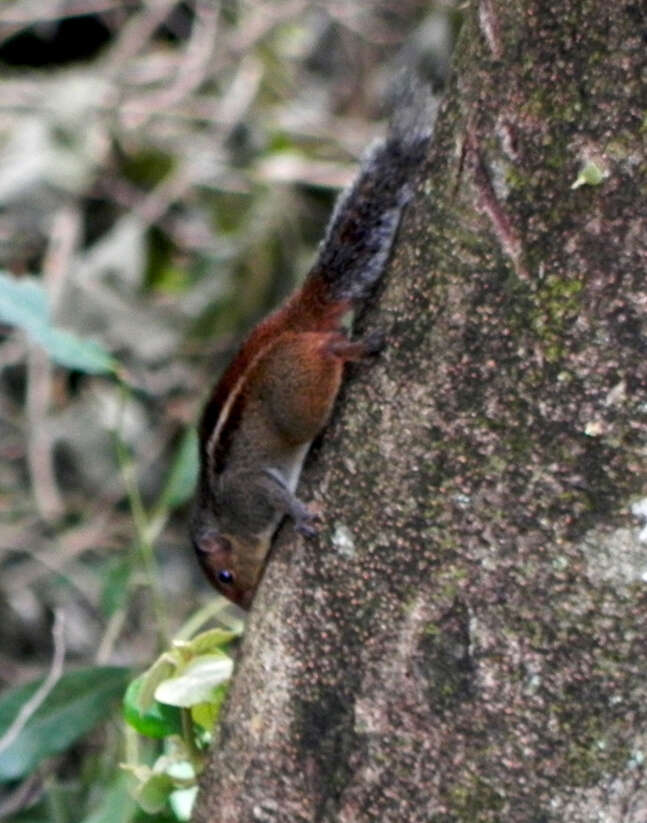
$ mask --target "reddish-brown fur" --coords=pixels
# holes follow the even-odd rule
[[[240,380],[255,359],[270,345],[275,343],[280,335],[287,332],[313,331],[324,332],[337,330],[341,319],[350,308],[349,301],[329,302],[325,283],[321,280],[309,279],[300,290],[293,294],[286,304],[255,327],[215,387],[204,410],[200,426],[200,436],[201,448],[205,449],[220,414],[221,409]],[[215,462],[216,466],[224,455],[228,438],[237,426],[245,404],[245,393],[241,393],[240,399],[232,406],[219,440]]]

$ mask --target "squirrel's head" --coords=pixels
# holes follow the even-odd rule
[[[215,529],[208,529],[192,534],[192,541],[199,561],[209,580],[220,593],[244,609],[250,608],[262,568],[262,559],[256,560],[260,547],[249,545],[239,537],[223,534]]]

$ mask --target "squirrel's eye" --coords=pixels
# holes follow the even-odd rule
[[[223,570],[218,573],[217,577],[219,582],[226,585],[232,584],[234,581],[234,575],[228,570]]]

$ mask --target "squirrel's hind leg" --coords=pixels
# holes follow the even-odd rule
[[[362,339],[354,340],[350,340],[342,335],[335,335],[329,345],[330,351],[344,362],[349,361],[357,361],[370,358],[379,354],[384,348],[386,344],[386,339],[384,334],[380,329],[372,332]]]

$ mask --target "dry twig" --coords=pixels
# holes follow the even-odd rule
[[[62,675],[65,653],[64,630],[64,621],[63,612],[56,610],[52,631],[52,636],[54,644],[54,651],[50,669],[44,681],[28,701],[24,703],[12,723],[0,739],[0,753],[9,747],[18,737],[31,717],[35,714],[52,690]]]
[[[27,448],[27,456],[33,493],[38,511],[44,519],[49,521],[58,519],[64,512],[64,503],[56,481],[53,462],[53,443],[47,420],[52,388],[52,364],[45,352],[37,345],[30,345],[27,360],[27,392],[26,405],[29,433]],[[43,265],[43,279],[47,288],[51,311],[55,312],[78,240],[80,228],[80,215],[77,208],[65,206],[54,217],[50,241]]]

